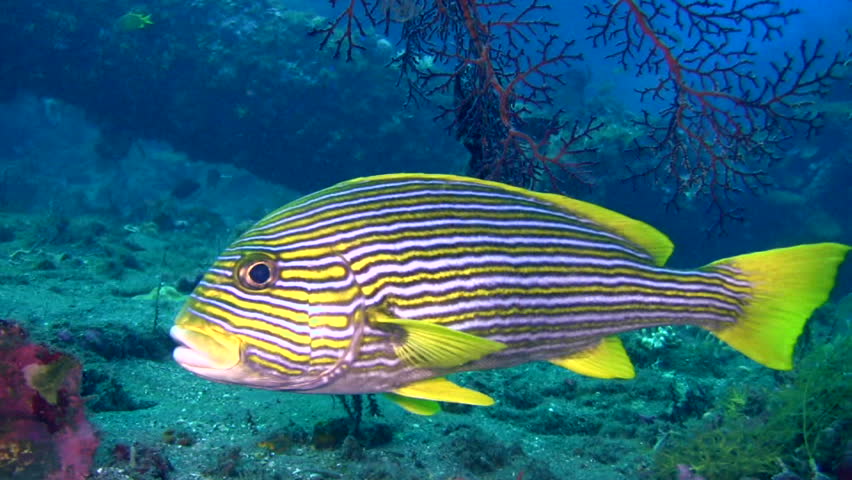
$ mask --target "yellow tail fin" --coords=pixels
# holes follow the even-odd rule
[[[781,370],[792,370],[792,359],[796,341],[813,311],[826,301],[833,286],[839,265],[843,262],[845,255],[852,247],[835,243],[823,243],[789,247],[742,255],[713,262],[707,267],[723,265],[737,268],[753,287],[752,296],[741,318],[733,325],[710,330],[716,336],[750,358],[768,367]]]

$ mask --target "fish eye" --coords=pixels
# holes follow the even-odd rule
[[[253,257],[245,260],[238,269],[237,276],[242,286],[251,290],[260,290],[268,287],[274,282],[275,278],[276,264],[272,259],[261,257]]]

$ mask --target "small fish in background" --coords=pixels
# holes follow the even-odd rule
[[[143,29],[153,24],[152,15],[131,11],[123,15],[116,20],[115,25],[116,30],[124,32],[129,32]]]
[[[599,206],[558,195],[540,193],[489,181],[449,175],[399,174],[354,179],[301,198],[269,214],[228,247],[205,274],[178,315],[170,334],[179,344],[172,356],[186,369],[208,380],[265,389],[338,394],[384,393],[387,398],[417,415],[438,413],[440,401],[486,406],[495,403],[490,396],[452,383],[444,377],[455,372],[503,368],[535,361],[548,361],[571,371],[598,378],[633,378],[635,369],[616,334],[665,325],[697,325],[757,362],[774,369],[791,370],[794,345],[811,313],[826,301],[849,246],[836,243],[809,244],[736,256],[690,270],[664,267],[674,247],[669,239],[651,226]]]
[[[56,126],[62,122],[62,115],[63,105],[61,101],[55,98],[49,97],[43,97],[41,100],[43,114],[49,125]]]

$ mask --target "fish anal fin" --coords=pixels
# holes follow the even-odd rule
[[[440,325],[424,321],[391,318],[383,315],[374,315],[370,318],[380,325],[394,325],[404,330],[405,334],[400,344],[395,347],[396,354],[409,365],[421,368],[453,368],[476,360],[505,348],[505,344],[456,330]]]
[[[442,411],[439,403],[435,401],[408,397],[389,392],[382,394],[385,398],[411,413],[419,415],[430,416]]]
[[[611,379],[615,378],[628,379],[635,377],[635,370],[619,338],[613,336],[603,338],[598,345],[591,349],[572,354],[563,358],[551,359],[551,363],[586,376],[605,379]]]
[[[393,390],[393,393],[399,395],[416,399],[438,401],[483,406],[489,406],[494,404],[494,400],[489,396],[480,392],[460,386],[442,377],[437,377],[429,379],[418,381]]]

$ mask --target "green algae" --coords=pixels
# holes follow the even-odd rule
[[[144,300],[149,300],[153,301],[158,300],[178,302],[186,301],[187,296],[181,293],[175,288],[169,285],[163,285],[158,287],[154,287],[150,292],[134,296],[133,299]]]
[[[53,362],[44,365],[36,364],[31,364],[24,367],[24,374],[28,385],[39,393],[46,401],[52,405],[56,405],[59,399],[59,392],[71,372],[78,364],[73,358],[66,356],[61,356]]]
[[[738,478],[745,476],[764,478],[788,469],[800,474],[830,473],[842,453],[842,443],[834,440],[848,437],[852,430],[852,384],[849,380],[848,366],[852,364],[852,337],[847,336],[821,346],[804,356],[794,372],[784,375],[780,389],[773,392],[732,387],[717,403],[713,413],[672,434],[655,454],[654,469],[659,478],[671,478],[679,465],[689,465],[699,475],[709,479]]]

